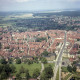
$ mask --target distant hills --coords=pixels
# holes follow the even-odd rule
[[[75,17],[80,16],[80,11],[75,11],[71,10],[73,11],[51,11],[53,12],[49,11],[51,12],[46,12],[36,13],[33,15],[42,16],[47,16],[56,15],[61,16],[59,15],[68,16],[73,16],[71,17],[75,16],[73,17],[77,16]]]

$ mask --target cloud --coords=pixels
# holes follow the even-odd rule
[[[80,0],[69,0],[67,1],[74,2],[79,2]]]
[[[32,0],[16,0],[16,2],[27,2]]]

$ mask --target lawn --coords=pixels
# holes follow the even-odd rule
[[[14,75],[16,75],[17,72],[19,72],[19,71],[22,65],[25,69],[28,69],[30,74],[30,76],[32,76],[34,69],[39,68],[37,69],[41,70],[41,64],[39,62],[38,64],[36,63],[30,64],[30,65],[22,63],[23,64],[12,64],[16,67],[16,71],[17,71]]]
[[[67,69],[67,67],[62,67],[62,72],[69,72]]]

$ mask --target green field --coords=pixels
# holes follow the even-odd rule
[[[32,76],[34,69],[39,68],[37,69],[41,70],[41,63],[37,63],[39,64],[35,63],[31,64],[30,65],[22,63],[23,64],[13,64],[16,68],[16,73],[12,74],[15,75],[19,72],[19,71],[22,66],[26,69],[28,69],[31,77],[32,77]],[[54,64],[52,63],[47,63],[49,64],[44,64],[44,67],[46,67],[50,65],[54,68]],[[21,75],[24,76],[24,74]]]
[[[16,67],[16,71],[18,71],[14,74],[15,76],[17,72],[18,73],[22,65],[25,69],[28,69],[30,74],[30,76],[32,76],[34,69],[39,68],[37,69],[41,70],[41,64],[39,62],[38,64],[36,63],[30,64],[30,65],[22,63],[23,64],[12,64]],[[24,74],[23,73],[23,75],[24,75]]]
[[[62,72],[69,72],[67,69],[67,67],[62,67]]]

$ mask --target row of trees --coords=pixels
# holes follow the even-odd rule
[[[33,60],[25,59],[23,60],[19,58],[16,59],[16,63],[17,64],[21,64],[23,62],[29,64],[29,65],[35,63],[39,63],[37,56],[36,58],[35,56]],[[8,64],[6,63],[11,64],[14,62],[15,62],[14,59],[15,61],[15,59],[9,58],[7,62],[5,58],[2,58],[0,61],[1,64]]]
[[[29,64],[28,65],[35,63],[39,63],[37,56],[36,58],[35,56],[33,60],[26,59],[22,62]],[[40,59],[42,63],[46,64],[47,63],[47,59],[43,57],[40,58]],[[21,59],[19,58],[17,59],[16,60],[16,64],[21,64]]]

